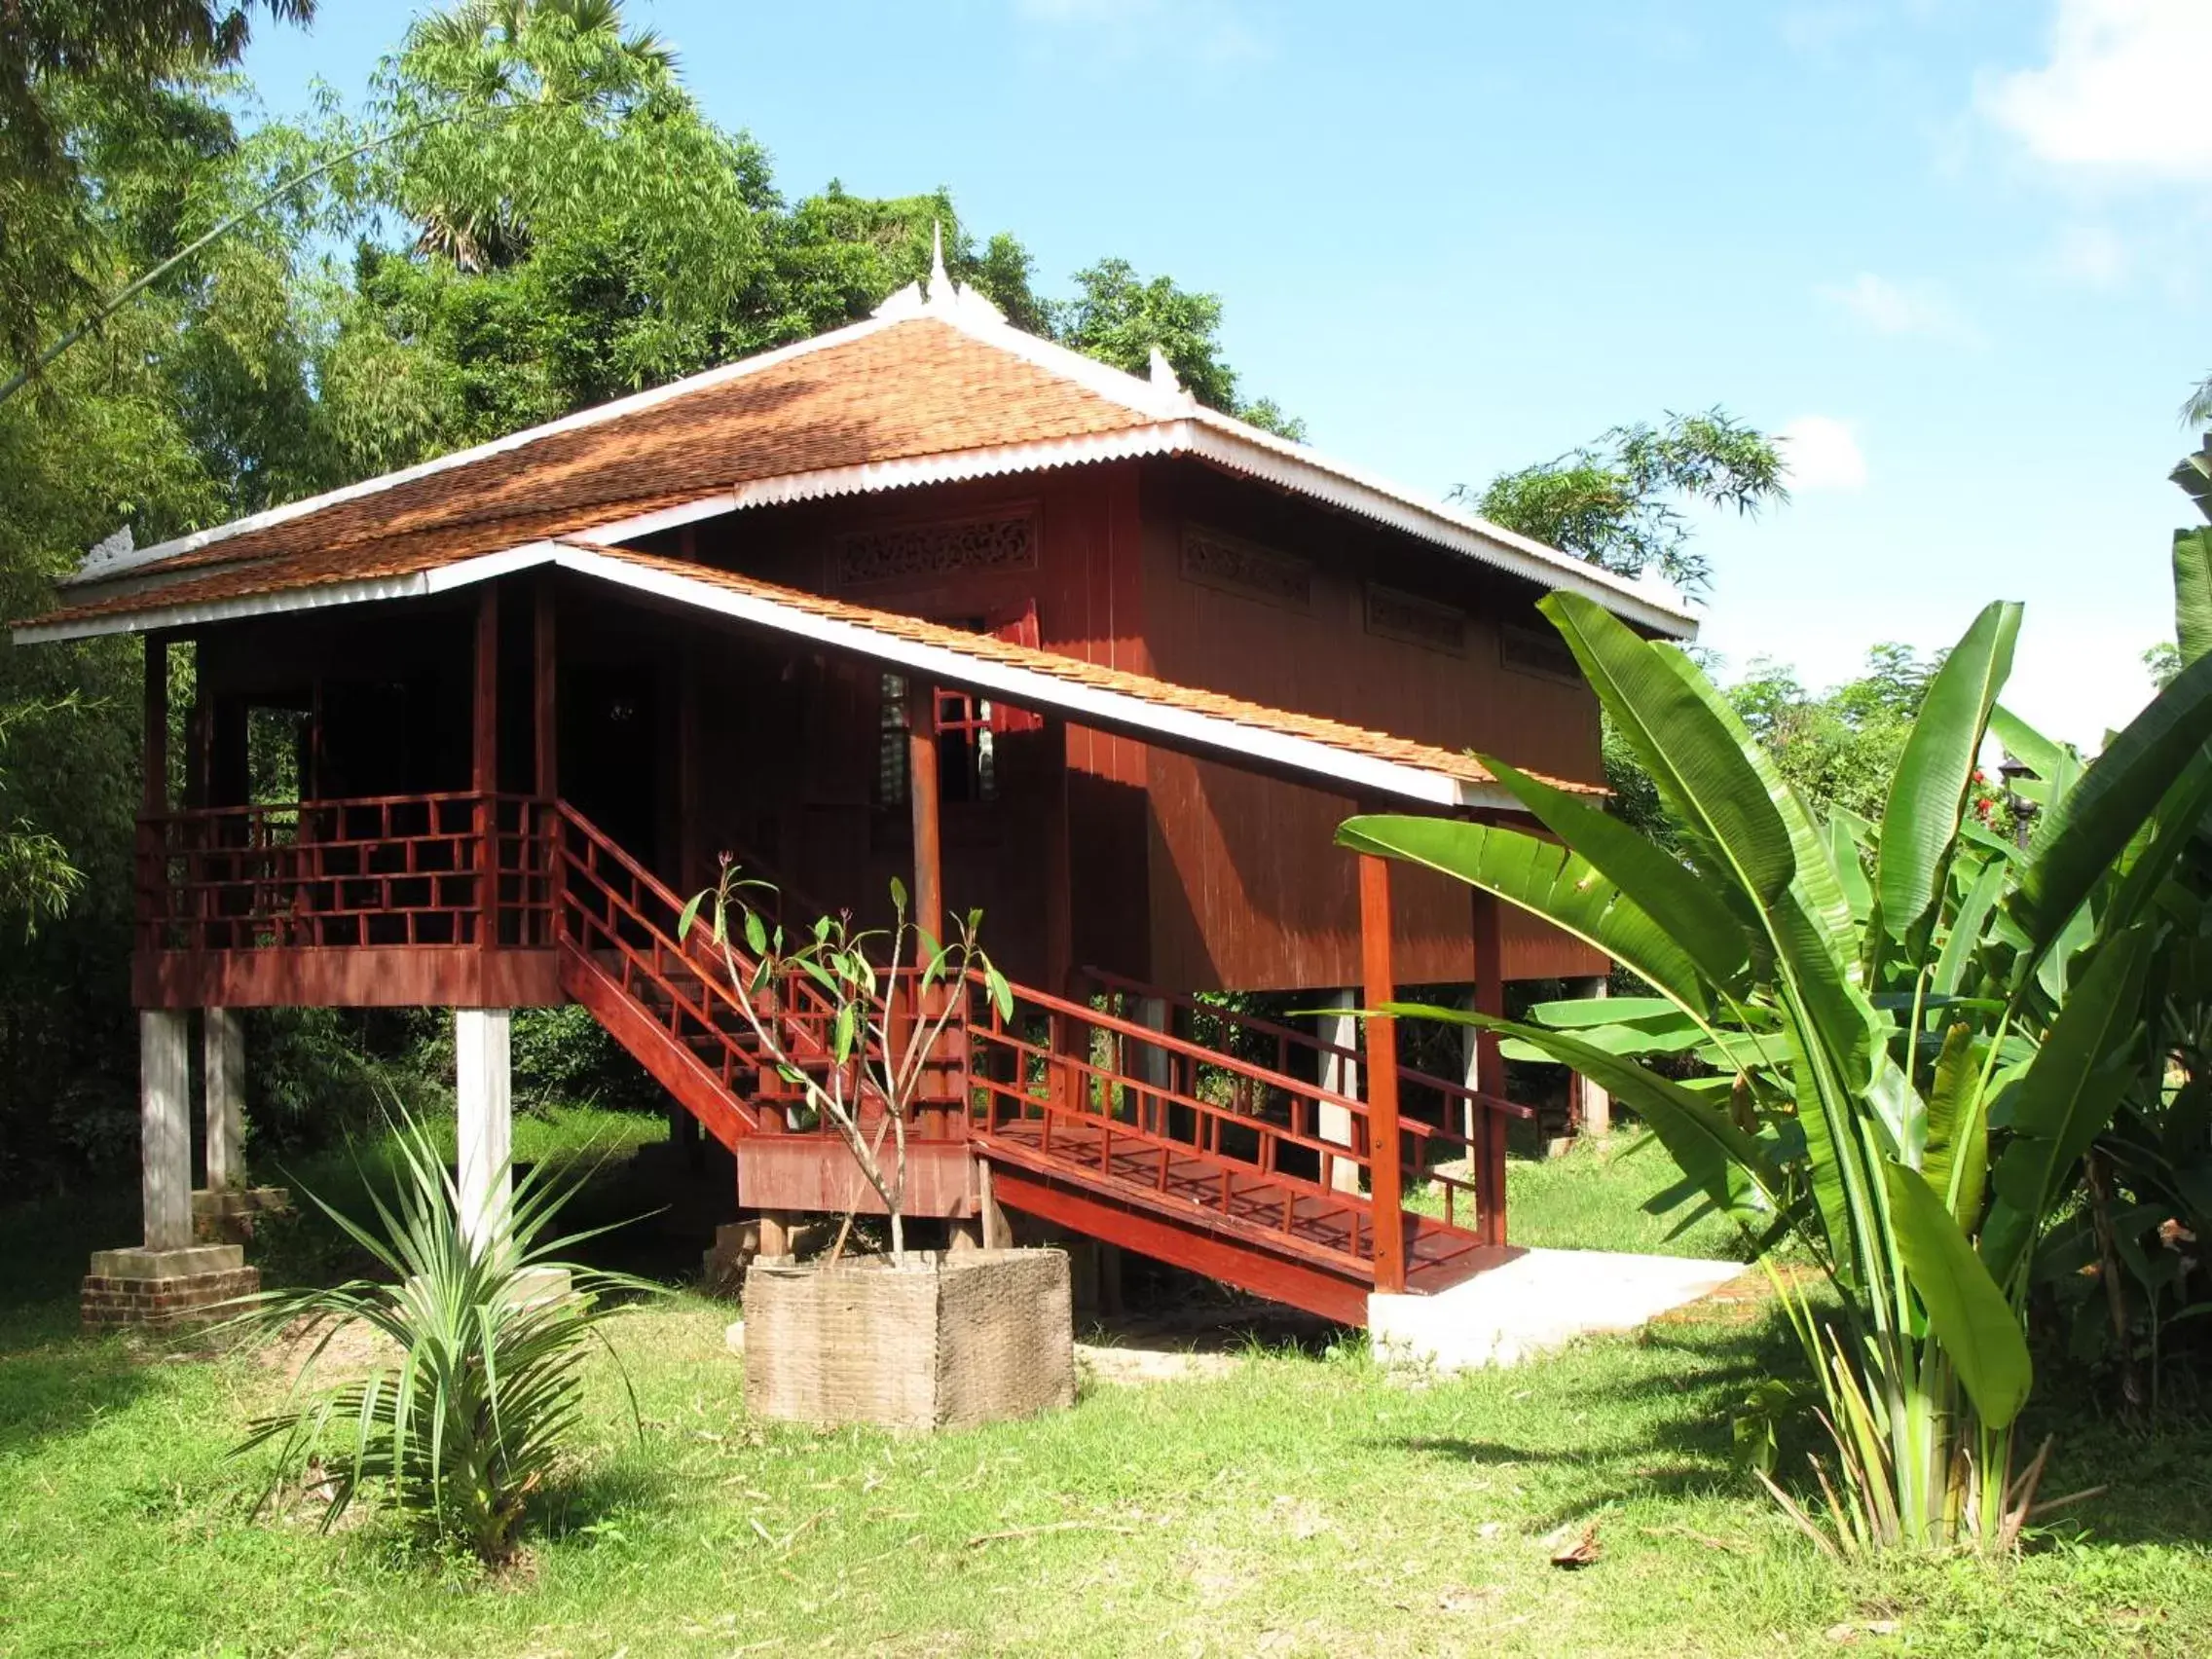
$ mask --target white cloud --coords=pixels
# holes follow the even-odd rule
[[[1794,491],[1854,491],[1865,486],[1868,468],[1853,423],[1826,416],[1807,415],[1788,422],[1778,434],[1788,484]]]
[[[2212,7],[2203,0],[2058,0],[2046,64],[1989,77],[1977,89],[1976,103],[1985,116],[2019,138],[2037,158],[2057,166],[2170,179],[2212,180],[2212,125],[2203,112],[2203,81],[2212,56]]]
[[[1905,336],[1972,343],[1978,336],[1940,288],[1931,283],[1900,283],[1872,273],[1861,273],[1851,283],[1824,285],[1816,291],[1822,299],[1840,308],[1873,333],[1889,336]]]

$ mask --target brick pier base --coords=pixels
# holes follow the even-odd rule
[[[218,1305],[260,1289],[259,1270],[244,1265],[241,1248],[234,1244],[212,1244],[162,1250],[134,1248],[95,1252],[82,1286],[81,1309],[84,1325],[93,1330],[130,1328],[160,1330],[223,1316]]]

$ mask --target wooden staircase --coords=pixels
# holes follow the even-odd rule
[[[917,1134],[987,1164],[998,1204],[1346,1323],[1363,1324],[1376,1276],[1377,1205],[1366,1193],[1368,1115],[1364,1102],[1296,1074],[1349,1055],[1292,1029],[1098,975],[1096,993],[1080,1001],[1015,985],[1011,1013],[1000,1011],[978,982],[966,986],[948,1065],[959,1068],[950,1109],[928,1114]],[[762,1135],[806,1135],[819,1159],[849,1167],[851,1156],[833,1134],[795,1116],[796,1090],[765,1066],[717,950],[703,940],[677,938],[682,900],[565,802],[556,822],[556,929],[562,984],[711,1134],[736,1152]],[[1529,1111],[1402,1068],[1401,1088],[1430,1097],[1438,1123],[1401,1117],[1401,1160],[1442,1197],[1442,1216],[1382,1206],[1381,1224],[1400,1230],[1409,1292],[1433,1292],[1521,1254],[1504,1242],[1501,1117]],[[778,984],[778,1039],[795,1056],[826,1055],[828,1006],[810,980]],[[1482,1131],[1473,1139],[1444,1125],[1456,1117]],[[1435,1167],[1457,1159],[1464,1174]]]

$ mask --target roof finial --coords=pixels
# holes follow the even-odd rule
[[[944,263],[940,221],[933,220],[933,246],[932,265],[925,295],[933,303],[948,302],[953,298],[954,290]]]
[[[1184,389],[1169,360],[1160,346],[1156,343],[1150,347],[1149,369],[1149,379],[1152,386],[1163,391],[1180,392]]]

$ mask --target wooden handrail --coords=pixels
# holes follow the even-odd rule
[[[1190,1012],[1313,1051],[1322,1055],[1363,1065],[1365,1059],[1358,1049],[1333,1044],[1281,1022],[1202,1002],[1189,993],[1170,991],[1092,966],[1078,970],[1082,977],[1107,990],[1158,999]],[[1449,1100],[1523,1119],[1535,1117],[1535,1108],[1490,1094],[1401,1063],[1395,1068],[1400,1081],[1435,1089]],[[1147,1031],[1154,1040],[1162,1035],[1147,1027]]]

